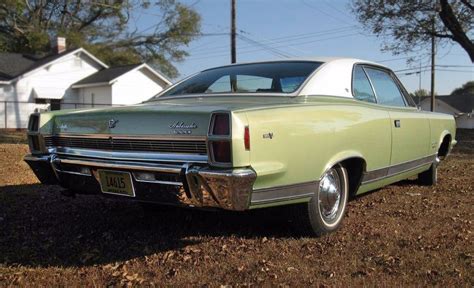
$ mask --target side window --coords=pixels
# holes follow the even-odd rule
[[[370,83],[362,67],[358,65],[357,65],[354,70],[353,81],[353,93],[355,98],[359,100],[374,103],[376,102],[376,99]]]
[[[384,105],[393,106],[406,107],[405,102],[401,93],[397,85],[394,81],[388,72],[382,70],[366,67],[365,69],[374,87],[375,92],[377,96],[378,103]]]
[[[296,77],[289,77],[281,78],[280,81],[281,88],[282,92],[289,93],[294,92],[301,84],[306,78],[307,77],[294,76]]]
[[[417,106],[415,102],[406,89],[400,80],[401,79],[398,79],[396,75],[392,74],[392,78],[398,83],[398,86],[405,99],[408,106],[415,107]]]

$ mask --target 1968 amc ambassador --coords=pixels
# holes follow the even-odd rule
[[[43,184],[58,184],[68,189],[67,193],[97,194],[127,197],[143,202],[184,205],[189,207],[218,208],[238,211],[265,207],[300,203],[300,225],[317,236],[338,229],[344,214],[348,198],[415,175],[421,184],[432,185],[436,183],[437,164],[448,154],[455,143],[455,124],[453,116],[420,111],[392,71],[381,65],[363,60],[339,58],[319,58],[293,61],[278,61],[232,65],[206,70],[175,84],[145,103],[127,107],[51,112],[31,115],[29,123],[28,136],[31,153],[25,159]]]

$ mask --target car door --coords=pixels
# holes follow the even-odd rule
[[[410,106],[408,100],[404,94],[404,90],[394,76],[389,70],[377,67],[369,66],[365,66],[364,68],[370,80],[375,92],[378,104],[388,110],[391,120],[392,144],[390,166],[395,167],[400,164],[407,163],[401,166],[403,170],[412,168],[408,162],[413,162],[414,166],[417,160],[427,156],[429,150],[430,132],[429,119],[415,107]]]

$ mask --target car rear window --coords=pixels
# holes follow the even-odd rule
[[[235,93],[290,93],[295,92],[314,70],[315,70],[323,63],[319,62],[295,61],[287,62],[275,62],[234,65],[222,67],[206,70],[176,85],[158,96],[168,96],[196,94]]]

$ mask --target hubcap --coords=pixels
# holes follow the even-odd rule
[[[338,213],[340,201],[341,201],[342,193],[340,179],[336,170],[332,169],[325,174],[320,183],[319,190],[319,202],[321,214],[325,221],[329,221],[330,222],[335,219]]]

